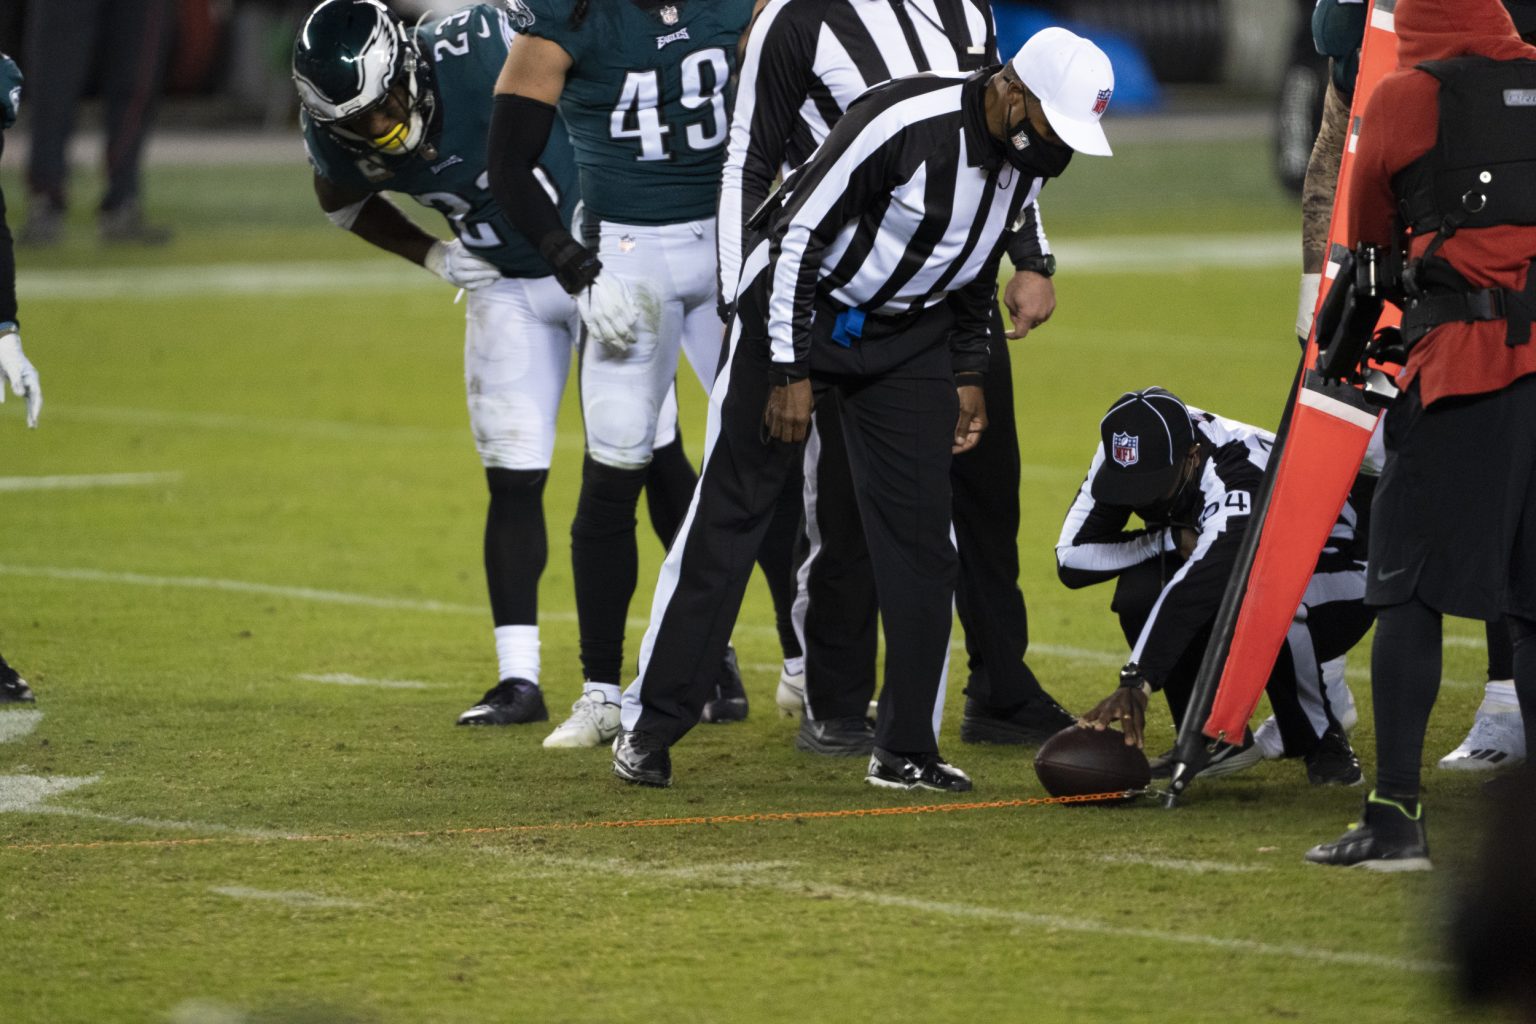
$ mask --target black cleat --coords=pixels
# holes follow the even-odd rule
[[[1346,736],[1336,727],[1331,727],[1320,739],[1317,747],[1304,758],[1309,782],[1315,786],[1354,786],[1362,783],[1363,775],[1358,758],[1350,745]]]
[[[619,779],[637,785],[664,789],[672,784],[669,748],[652,734],[643,732],[621,731],[613,744],[612,772]]]
[[[1076,722],[1075,717],[1049,698],[1028,701],[1012,709],[989,708],[969,696],[966,701],[960,731],[961,742],[976,744],[1037,745]]]
[[[748,700],[743,684],[734,648],[728,647],[718,680],[714,697],[707,702],[702,711],[702,721],[711,724],[721,724],[742,721],[748,717]]]
[[[949,792],[967,792],[973,788],[970,778],[961,770],[947,763],[938,753],[898,754],[874,748],[871,753],[866,779],[869,784],[884,788],[909,790],[918,788]]]
[[[1312,847],[1305,855],[1306,861],[1316,864],[1351,867],[1387,872],[1423,871],[1431,870],[1422,804],[1415,800],[1410,808],[1406,803],[1380,797],[1373,790],[1366,799],[1361,820],[1336,841]]]
[[[0,704],[31,702],[35,702],[35,696],[24,679],[0,657]]]
[[[868,756],[874,749],[875,730],[873,724],[863,716],[855,717],[820,720],[802,718],[794,743],[796,749],[809,753],[828,756]]]
[[[1264,758],[1262,750],[1255,742],[1251,732],[1246,732],[1242,745],[1219,743],[1215,752],[1210,754],[1204,765],[1199,767],[1196,774],[1203,779],[1217,778],[1243,771],[1263,762]],[[1171,748],[1162,754],[1148,760],[1152,779],[1171,779],[1176,749]]]
[[[457,725],[512,725],[547,721],[549,717],[541,689],[536,683],[522,679],[510,678],[501,681],[481,698],[480,702],[460,715],[457,720]]]

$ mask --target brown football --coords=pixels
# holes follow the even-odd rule
[[[1073,726],[1062,730],[1045,742],[1038,751],[1034,763],[1037,775],[1047,792],[1054,796],[1076,796],[1144,789],[1150,781],[1150,768],[1145,754],[1138,747],[1126,745],[1122,732],[1111,729],[1100,731]]]

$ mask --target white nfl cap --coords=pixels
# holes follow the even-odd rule
[[[1042,30],[1029,38],[1010,62],[1016,75],[1042,103],[1046,117],[1055,133],[1075,151],[1089,155],[1110,156],[1111,149],[1099,121],[1113,94],[1114,78],[1110,60],[1094,43],[1063,28],[1052,27]]]

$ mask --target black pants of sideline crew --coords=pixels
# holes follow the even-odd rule
[[[960,557],[955,606],[963,629],[969,672],[966,693],[984,706],[1002,709],[1049,698],[1025,660],[1028,643],[1028,616],[1018,579],[1020,462],[1010,357],[999,313],[994,312],[991,355],[984,388],[990,425],[975,449],[952,459],[953,527]],[[874,691],[877,644],[873,572],[842,439],[840,403],[821,403],[816,410],[816,436],[807,452],[806,521],[809,551],[803,566],[795,616],[806,658],[807,714],[818,720],[860,716]]]
[[[936,752],[934,717],[949,635],[958,558],[949,537],[951,440],[958,412],[947,339],[954,317],[942,303],[884,337],[869,329],[858,345],[845,349],[820,336],[813,342],[810,366],[819,403],[838,402],[854,487],[872,558],[875,589],[886,632],[886,676],[874,742],[883,749],[903,753]],[[802,446],[763,440],[762,415],[768,393],[769,350],[766,334],[766,277],[744,295],[733,333],[727,388],[719,409],[712,409],[709,441],[694,503],[659,578],[648,632],[642,645],[639,677],[625,697],[624,727],[654,735],[671,746],[698,721],[739,609],[754,557],[791,467],[802,455]]]

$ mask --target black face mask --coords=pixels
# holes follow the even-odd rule
[[[1047,141],[1029,122],[1027,108],[1020,120],[1007,126],[1004,140],[1001,145],[1006,161],[1022,174],[1030,177],[1053,178],[1064,172],[1074,152],[1068,145]]]

